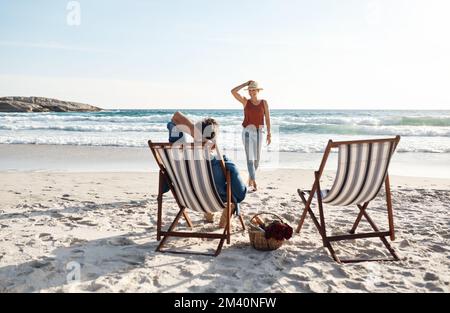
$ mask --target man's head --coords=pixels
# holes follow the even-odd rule
[[[214,119],[212,118],[206,118],[201,121],[202,141],[210,140],[214,142],[216,141],[218,134],[219,128],[218,130],[219,126],[218,122]]]

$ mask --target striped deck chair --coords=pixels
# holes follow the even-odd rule
[[[220,197],[215,187],[210,158],[211,150],[211,144],[195,144],[191,143],[187,144],[155,143],[148,141],[149,146],[159,167],[159,184],[157,218],[157,239],[160,243],[155,251],[165,252],[210,255],[216,256],[220,253],[225,240],[230,244],[230,221],[232,213],[231,200],[232,190],[231,192],[230,173],[226,168],[223,159],[221,164],[226,178],[227,186],[227,201],[225,204]],[[202,213],[222,212],[225,208],[227,211],[227,222],[223,233],[189,232],[174,231],[182,215],[184,217],[189,227],[193,227],[192,223],[186,211],[188,209]],[[183,252],[177,251],[161,250],[169,237],[178,237],[209,238],[220,240],[214,254]],[[166,232],[162,230],[162,212],[163,190],[164,182],[167,182],[172,193],[180,210]],[[239,214],[241,225],[245,229],[244,222]]]
[[[307,212],[310,215],[322,238],[324,247],[328,248],[334,260],[339,263],[353,263],[367,261],[396,261],[400,259],[385,237],[389,236],[391,241],[395,240],[393,213],[388,170],[390,160],[400,140],[400,135],[394,138],[367,140],[334,142],[330,140],[325,150],[319,170],[315,172],[315,180],[311,190],[306,192],[298,189],[298,193],[305,206],[302,213],[296,232],[299,233],[304,222]],[[356,259],[341,260],[336,254],[331,244],[333,242],[372,237],[379,237],[393,257],[389,259],[370,259],[366,260]],[[359,213],[349,233],[341,235],[327,236],[323,204],[338,206],[356,205],[359,209]],[[382,187],[383,182],[385,186],[389,231],[380,231],[366,211],[370,202],[376,197]],[[333,148],[338,148],[338,167],[333,185],[330,190],[321,190],[320,179],[325,167],[329,154]],[[374,232],[362,233],[355,232],[363,216],[372,228]],[[313,213],[311,206],[313,198],[317,198],[320,222]]]

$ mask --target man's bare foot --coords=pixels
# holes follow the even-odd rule
[[[214,221],[214,213],[204,213],[204,217],[206,222],[209,223],[213,223]]]
[[[222,228],[226,227],[227,223],[227,208],[223,209],[221,217],[219,223],[219,227]],[[233,214],[235,207],[234,203],[231,203],[231,214]]]
[[[257,191],[257,187],[256,180],[253,180],[253,185],[254,191]]]

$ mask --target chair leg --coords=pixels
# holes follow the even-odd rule
[[[319,211],[320,219],[320,223],[322,231],[322,238],[324,247],[330,246],[329,245],[329,243],[327,239],[326,230],[325,218],[323,210],[322,196],[320,186],[320,184],[318,180],[318,172],[316,172],[317,188],[317,196]]]
[[[178,213],[176,216],[174,220],[171,224],[168,229],[168,232],[172,232],[175,227],[178,223],[185,209],[186,208],[182,208]],[[169,236],[167,235],[165,235],[156,249],[156,251],[161,251],[162,248],[167,240]]]
[[[330,241],[324,232],[324,227],[322,227],[313,212],[309,207],[308,212],[315,225],[319,232],[322,237],[323,242],[324,246],[328,249],[333,259],[338,263],[356,263],[368,261],[397,261],[401,259],[399,257],[384,236],[379,236],[380,239],[391,254],[393,258],[391,259],[351,259],[341,260],[336,253]],[[365,217],[375,232],[379,232],[378,228],[370,217],[367,213],[366,210],[369,203],[364,203],[364,206],[358,205],[360,212],[352,230],[355,230],[363,216]],[[306,205],[307,203],[302,191],[298,189],[298,191],[303,203]],[[346,239],[334,240],[337,241],[348,240]],[[321,222],[325,223],[325,219],[323,218]],[[360,238],[365,238],[363,233]],[[357,239],[358,235],[353,239]],[[323,206],[322,208],[322,215],[323,213]],[[319,207],[320,210],[320,204]]]
[[[230,244],[231,242],[231,209],[231,204],[228,204],[227,209],[227,223],[226,227],[227,233],[227,244]]]
[[[389,175],[387,175],[385,181],[385,186],[386,198],[388,217],[389,229],[390,233],[390,237],[391,241],[395,241],[395,233],[393,217],[393,211],[391,193],[390,186]]]
[[[239,218],[243,231],[247,230],[246,229],[244,221],[241,214],[239,214]]]
[[[183,212],[183,216],[185,219],[188,225],[192,230],[193,226],[192,222],[187,213],[188,212]]]
[[[223,245],[225,241],[225,238],[221,239],[216,250],[214,254],[214,256],[218,256],[221,252]]]
[[[300,233],[301,229],[303,225],[307,214],[310,209],[310,205],[312,201],[314,193],[317,187],[316,183],[318,183],[315,181],[312,189],[310,192],[310,194],[308,199],[307,201],[303,195],[303,193],[299,188],[297,191],[303,202],[305,206],[301,215],[298,225],[296,229],[296,233]]]
[[[391,246],[384,236],[379,236],[380,239],[396,261],[400,259],[396,252]],[[367,221],[368,221],[372,228],[375,232],[379,232],[379,229],[367,213],[366,210],[363,210],[363,214]],[[361,209],[363,208],[361,206],[357,206]]]
[[[224,243],[228,236],[228,229],[226,226],[222,235],[217,234],[213,233],[199,233],[177,232],[173,232],[174,227],[175,228],[184,212],[185,208],[181,208],[171,225],[169,227],[167,231],[163,232],[163,238],[160,243],[156,249],[157,252],[162,252],[178,254],[187,254],[209,256],[215,256],[219,255],[222,249]],[[220,239],[218,246],[213,254],[209,253],[193,252],[173,251],[163,250],[162,249],[167,240],[170,236],[174,237],[197,238],[201,238]]]
[[[369,203],[367,202],[363,204],[363,209],[361,209],[353,225],[353,226],[349,232],[350,234],[354,234],[363,216],[363,212],[367,207]]]
[[[222,234],[223,236],[219,243],[215,253],[214,256],[218,256],[220,253],[222,249],[224,243],[227,238],[228,240],[228,231],[229,233],[227,226],[228,226],[227,224],[224,228],[223,234]],[[228,224],[230,223],[230,220],[227,220]]]
[[[227,244],[231,244],[231,237],[230,239],[231,233],[231,216],[232,212],[231,210],[232,200],[231,181],[231,175],[229,170],[226,170],[226,174],[227,190],[226,188],[227,194],[227,208],[226,206],[227,214],[227,224],[225,228],[227,232]]]
[[[160,241],[161,239],[161,233],[160,235],[162,224],[162,195],[160,194],[157,199],[158,204],[157,211],[157,241]]]
[[[308,212],[315,225],[319,232],[321,236],[323,235],[322,230],[322,228],[314,213],[310,207],[307,212]],[[305,206],[306,206],[307,202],[307,201],[303,195],[303,192],[299,189],[298,188],[298,192]]]
[[[341,259],[338,257],[330,242],[327,242],[326,246],[324,247],[328,248],[329,251],[331,255],[334,260],[335,261],[340,264],[341,263],[342,263]]]
[[[162,172],[160,170],[159,175],[158,188],[157,207],[157,241],[161,241],[161,233],[160,235],[162,224],[162,211],[163,191],[163,187],[164,177]]]
[[[310,207],[308,210],[310,216],[319,232],[323,240],[324,243],[325,241],[323,231],[322,227],[318,221],[314,213]],[[327,241],[324,245],[329,251],[332,257],[337,263],[341,263],[340,259],[337,255],[331,244]],[[307,201],[304,196],[302,190],[298,189],[299,196],[301,197],[302,201],[305,205],[306,207]]]
[[[364,216],[374,231],[375,233],[361,234],[352,235],[352,239],[360,239],[368,237],[367,235],[373,235],[370,237],[378,237],[390,253],[393,259],[354,259],[338,260],[342,263],[357,263],[369,261],[396,261],[400,260],[400,259],[396,252],[385,238],[389,233],[387,232],[381,233],[375,223],[370,217],[366,211],[368,203],[365,203],[363,206],[357,205],[360,210],[360,214],[358,216]],[[342,241],[348,239],[336,239],[335,237],[335,241]],[[358,224],[355,222],[356,226]],[[379,233],[378,236],[376,233]]]

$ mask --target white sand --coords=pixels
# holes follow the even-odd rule
[[[342,265],[335,263],[327,253],[313,224],[309,217],[300,235],[296,235],[281,248],[271,252],[259,252],[250,247],[247,233],[241,232],[237,220],[233,221],[233,233],[231,245],[225,245],[220,257],[211,257],[154,253],[157,243],[155,234],[157,173],[66,173],[42,172],[0,172],[0,292],[68,292],[83,291],[114,292],[303,292],[450,292],[450,180],[392,177],[397,240],[392,244],[404,260],[394,263],[369,263]],[[296,188],[309,188],[312,182],[312,172],[301,170],[277,170],[259,173],[260,191],[248,195],[242,207],[247,221],[255,212],[267,211],[277,213],[295,228],[301,208]],[[378,238],[336,245],[338,253],[343,256],[377,256],[387,253]],[[330,231],[334,233],[349,230],[357,213],[357,208],[326,208]],[[169,241],[169,246],[211,251],[218,242],[198,239],[174,239]],[[370,207],[369,212],[382,229],[387,225],[383,198],[378,197]],[[168,195],[164,209],[167,223],[178,212],[173,199]],[[210,224],[204,224],[199,216],[190,212],[197,230],[215,228]],[[367,223],[361,223],[361,230],[368,229]]]

